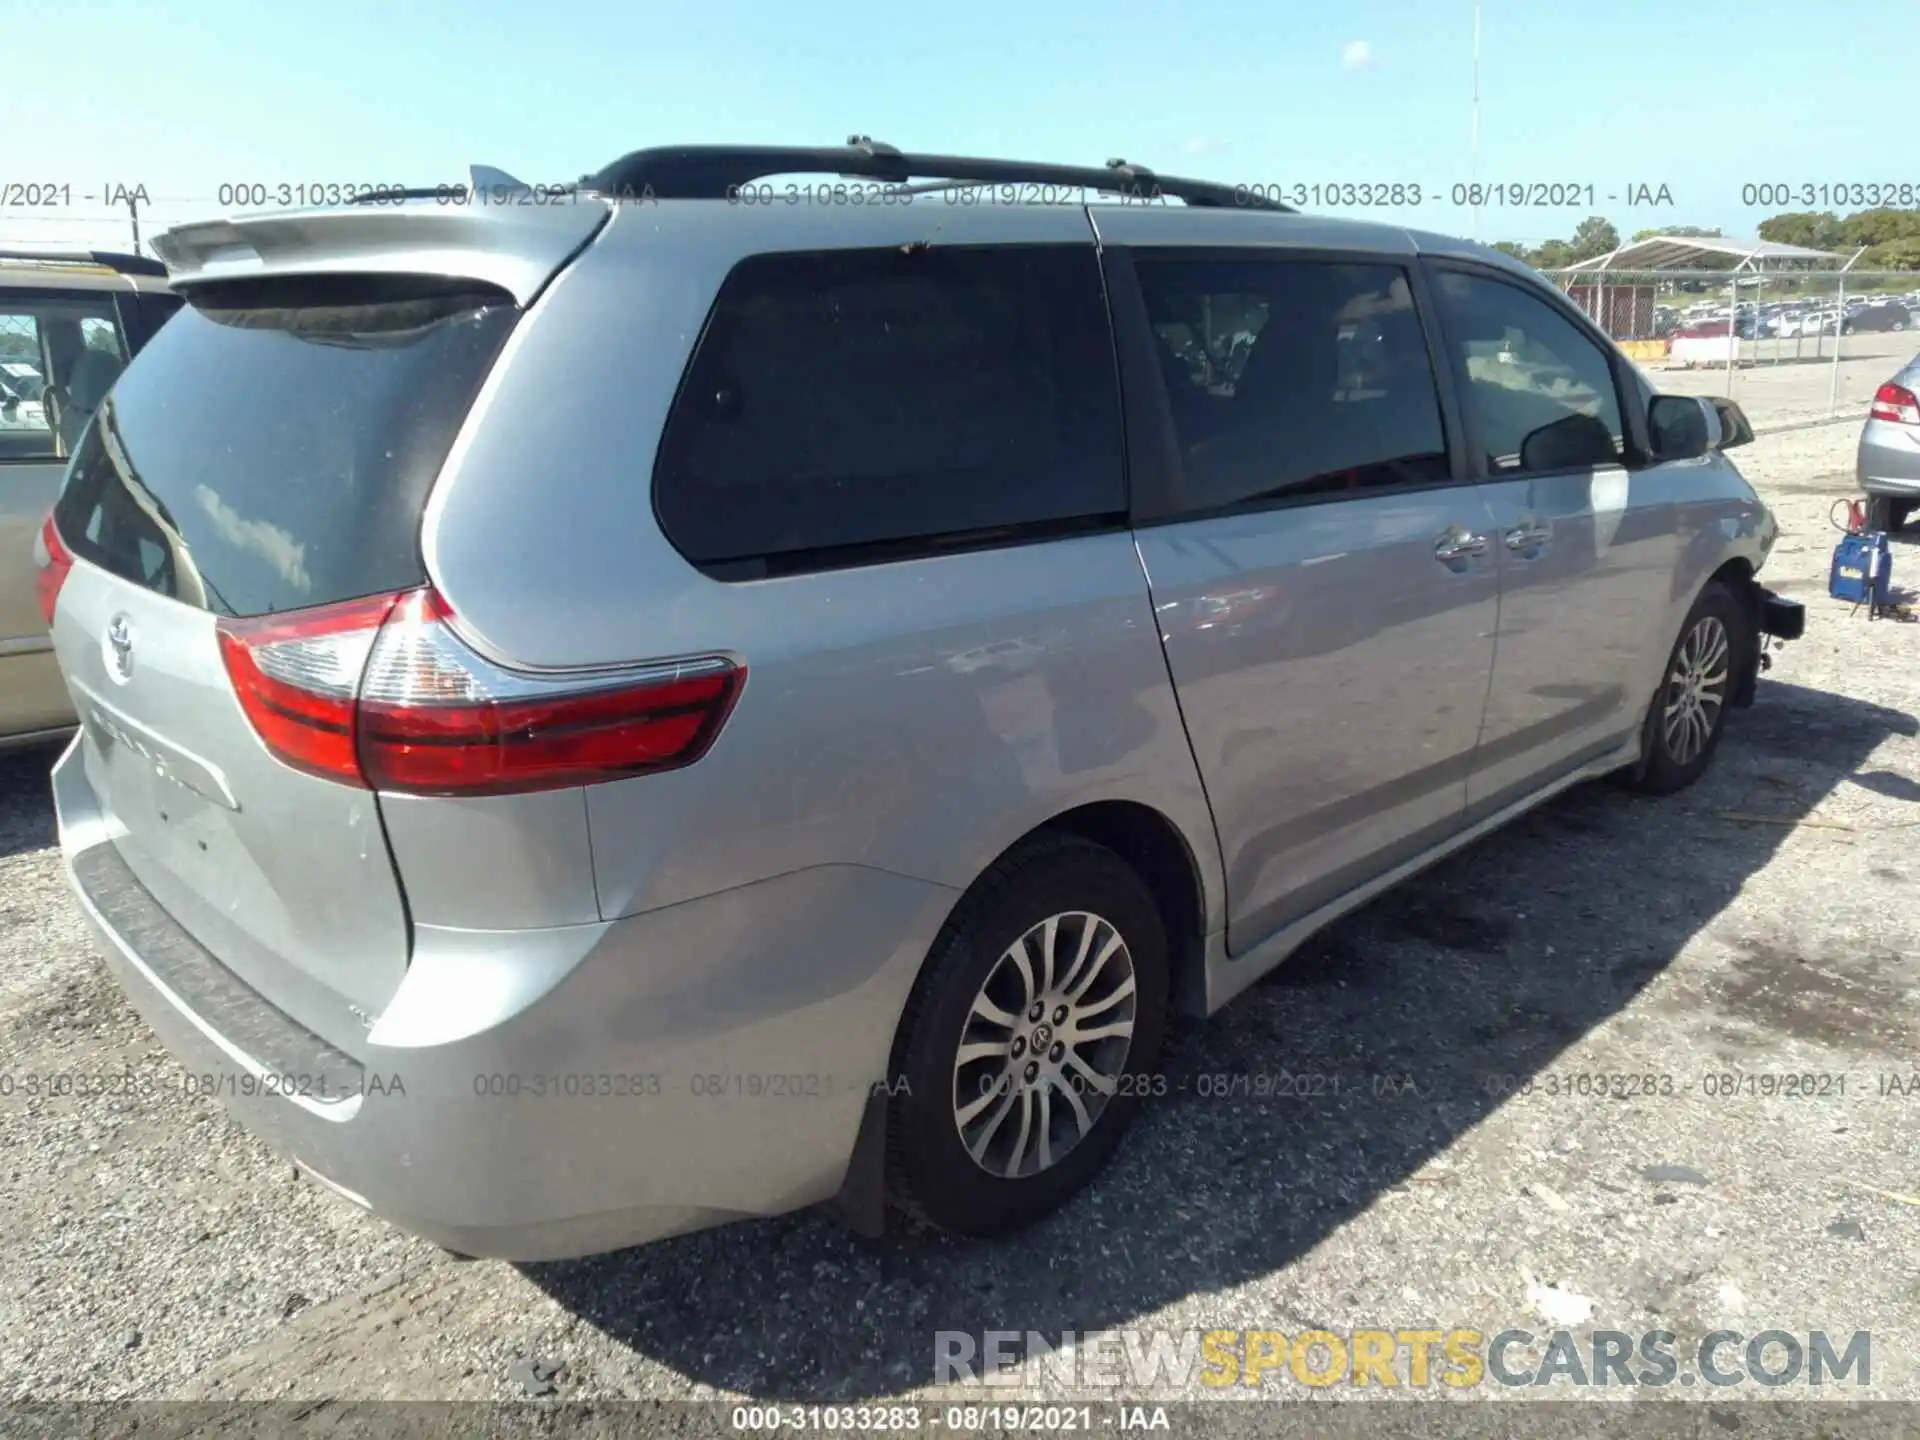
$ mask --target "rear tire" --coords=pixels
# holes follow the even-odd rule
[[[1865,525],[1868,532],[1892,533],[1902,527],[1913,506],[1884,495],[1869,495],[1867,499]]]
[[[980,877],[949,918],[910,999],[894,1049],[888,1126],[887,1193],[893,1206],[938,1229],[971,1236],[1001,1235],[1031,1224],[1063,1204],[1102,1169],[1155,1080],[1168,996],[1168,941],[1158,907],[1139,875],[1113,852],[1076,836],[1047,836],[1016,848]]]
[[[1730,587],[1717,580],[1708,582],[1683,623],[1643,725],[1643,762],[1629,778],[1633,787],[1647,794],[1667,795],[1689,787],[1705,773],[1720,742],[1732,697],[1755,642],[1751,619]]]

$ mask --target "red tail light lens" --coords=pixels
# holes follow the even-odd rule
[[[283,616],[221,622],[221,644],[240,702],[266,746],[289,765],[348,784],[394,792],[436,795],[498,794],[573,786],[691,765],[710,748],[744,683],[745,669],[719,656],[594,675],[543,676],[505,669],[474,653],[451,628],[451,611],[430,587]]]
[[[51,513],[43,523],[34,548],[36,571],[36,595],[40,612],[46,624],[52,627],[58,595],[74,563],[73,557],[59,537]]]
[[[302,611],[244,619],[222,619],[218,628],[222,656],[243,709],[268,750],[292,767],[349,784],[365,786],[355,754],[355,724],[358,686],[379,630],[399,598],[391,595],[359,599]]]
[[[1875,395],[1870,410],[1870,418],[1899,423],[1920,425],[1920,398],[1904,387],[1891,383],[1880,385]]]

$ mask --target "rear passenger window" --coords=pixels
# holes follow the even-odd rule
[[[0,462],[60,463],[71,455],[95,410],[126,364],[128,348],[119,328],[112,297],[104,293],[33,290],[0,295]]]
[[[694,564],[722,567],[732,578],[918,553],[931,546],[1008,540],[1123,519],[1126,505],[1116,370],[1098,263],[1091,247],[935,248],[764,255],[744,261],[727,276],[667,423],[656,468],[655,505],[666,535]]]
[[[1467,379],[1466,399],[1490,476],[1506,476],[1620,464],[1624,454],[1621,413],[1611,368],[1602,348],[1545,300],[1526,293],[1517,285],[1442,269],[1434,280],[1449,346]]]
[[[1405,272],[1398,266],[1252,259],[1220,262],[1171,260],[1140,261],[1137,270],[1157,345],[1182,461],[1185,510],[1206,511],[1239,503],[1445,482],[1450,474],[1434,375]]]

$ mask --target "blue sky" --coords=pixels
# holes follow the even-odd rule
[[[1472,0],[1372,0],[1309,8],[1296,0],[904,5],[717,0],[688,3],[295,3],[97,4],[0,0],[7,82],[0,181],[71,184],[72,209],[0,209],[0,242],[126,244],[126,221],[81,198],[112,182],[143,185],[153,200],[146,229],[217,212],[222,182],[438,183],[480,160],[532,181],[568,181],[631,148],[673,142],[837,143],[856,130],[910,149],[1098,163],[1111,156],[1232,183],[1412,182],[1441,196],[1418,210],[1348,211],[1468,235],[1476,225],[1444,192],[1470,177]],[[1622,229],[1706,223],[1743,236],[1772,208],[1742,207],[1743,183],[1920,180],[1920,165],[1880,163],[1909,149],[1883,137],[1912,135],[1913,43],[1880,43],[1889,12],[1850,0],[1790,6],[1779,0],[1615,0],[1599,7],[1554,0],[1484,0],[1480,178],[1595,186],[1594,207]],[[1479,238],[1535,240],[1569,233],[1588,206],[1485,210]],[[1667,186],[1672,206],[1629,206],[1629,186]]]

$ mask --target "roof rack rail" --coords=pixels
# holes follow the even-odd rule
[[[843,147],[672,146],[633,151],[580,180],[580,187],[606,196],[657,199],[727,199],[740,187],[773,175],[815,174],[902,184],[915,179],[981,184],[1038,184],[1080,188],[1143,200],[1174,197],[1194,207],[1235,208],[1294,214],[1292,208],[1245,189],[1215,182],[1160,175],[1143,166],[1116,159],[1098,168],[1001,159],[907,153],[857,134]]]
[[[121,252],[95,250],[73,251],[11,250],[0,250],[0,260],[37,261],[57,265],[83,264],[106,268],[120,274],[165,277],[168,273],[164,264],[157,259]]]

